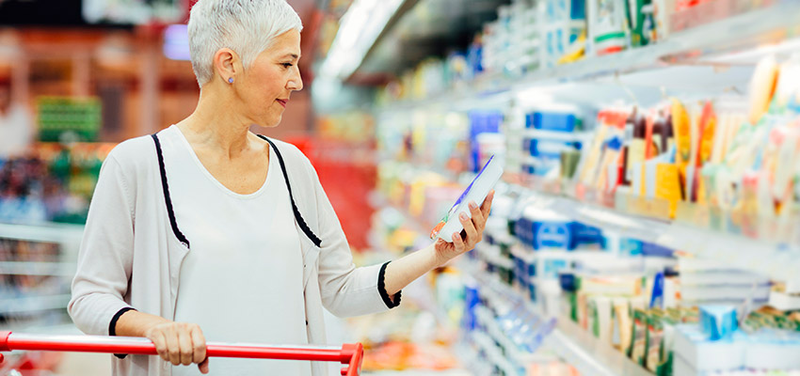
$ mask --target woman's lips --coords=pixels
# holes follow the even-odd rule
[[[287,100],[276,99],[276,101],[280,104],[285,108],[287,103]]]

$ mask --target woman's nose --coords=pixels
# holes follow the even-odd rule
[[[303,86],[303,84],[301,76],[298,68],[295,72],[297,72],[289,80],[287,84],[287,89],[289,90],[298,91],[302,90]]]

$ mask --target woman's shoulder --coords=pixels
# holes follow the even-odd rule
[[[156,152],[151,135],[146,135],[126,140],[120,143],[113,148],[108,155],[107,160],[114,160],[119,167],[128,172],[136,172],[151,168],[153,164],[157,162]]]
[[[310,161],[307,157],[298,147],[293,144],[273,138],[268,139],[273,142],[287,165],[287,168],[295,168],[299,167],[308,168],[312,168]]]

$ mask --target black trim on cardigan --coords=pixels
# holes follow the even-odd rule
[[[401,301],[401,295],[402,291],[398,291],[395,295],[395,299],[393,302],[387,291],[385,285],[385,272],[386,268],[391,261],[388,262],[384,263],[380,269],[378,277],[378,287],[379,293],[383,301],[389,309],[395,308],[400,305]]]
[[[179,229],[176,220],[169,191],[163,155],[160,142],[156,134],[151,135],[156,147],[158,160],[162,185],[163,193],[166,204],[171,227],[173,232],[180,242],[181,242],[188,248],[190,248],[190,244],[188,240]]]
[[[129,311],[136,311],[136,309],[129,307],[124,307],[117,312],[112,318],[109,325],[109,336],[116,336],[116,325],[120,317],[125,313]],[[113,355],[120,359],[124,359],[128,354],[115,354]]]
[[[295,203],[288,175],[283,158],[277,147],[273,142],[263,135],[257,134],[258,137],[268,142],[272,147],[278,159],[289,194],[292,207],[295,218],[298,224],[307,237],[318,247],[321,247],[321,239],[318,238],[309,227],[302,216]]]

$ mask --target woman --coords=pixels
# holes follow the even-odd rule
[[[401,289],[418,277],[470,249],[480,240],[493,195],[480,207],[471,205],[471,219],[463,215],[464,236],[454,236],[452,243],[442,241],[390,263],[356,269],[344,233],[309,161],[293,145],[260,137],[248,131],[252,125],[276,127],[293,91],[303,88],[297,65],[300,55],[300,18],[284,0],[201,0],[192,8],[189,29],[192,64],[202,91],[195,113],[155,135],[125,141],[111,152],[103,166],[90,209],[68,311],[78,327],[87,334],[147,337],[155,343],[160,357],[118,355],[113,364],[115,375],[186,375],[210,372],[205,352],[206,337],[215,341],[299,344],[325,344],[322,307],[341,317],[385,311],[399,305]],[[226,375],[323,375],[325,365],[316,363],[215,358],[212,371]]]

